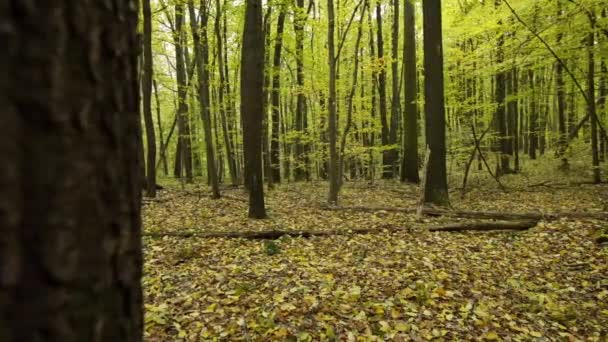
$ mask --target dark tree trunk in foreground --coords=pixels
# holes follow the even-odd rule
[[[143,10],[143,57],[144,61],[143,68],[142,92],[143,96],[143,113],[145,125],[147,148],[146,171],[146,195],[149,197],[156,197],[156,142],[151,104],[152,98],[153,63],[152,50],[152,18],[150,4],[150,0],[142,0]]]
[[[0,342],[52,342],[113,341],[138,342],[142,340],[142,294],[140,282],[142,271],[140,220],[141,182],[138,163],[140,124],[137,55],[141,45],[137,38],[137,1],[123,1],[124,5],[109,8],[104,2],[69,1],[30,1],[28,6],[20,1],[0,4],[0,23],[10,23],[10,31],[3,33],[3,51],[0,59],[0,220]],[[100,45],[100,32],[110,33],[112,39]]]
[[[207,5],[202,1],[198,11],[200,16],[200,27],[197,25],[196,14],[193,0],[189,0],[188,3],[191,29],[194,43],[195,57],[198,82],[198,96],[200,107],[200,113],[205,135],[205,142],[208,178],[212,191],[212,198],[216,199],[220,198],[218,174],[215,159],[215,153],[213,143],[211,116],[210,111],[209,75],[208,64],[208,49],[207,26],[208,22]]]
[[[424,0],[423,5],[424,49],[425,93],[425,127],[427,143],[431,152],[428,167],[428,171],[424,197],[424,202],[439,205],[449,205],[446,165],[446,148],[444,92],[443,57],[441,23],[441,5],[440,0]]]
[[[404,53],[405,96],[405,107],[403,135],[404,147],[401,172],[401,180],[415,183],[419,183],[418,162],[418,112],[416,100],[417,100],[417,79],[416,56],[415,8],[412,0],[405,0],[404,9],[404,28],[405,32]]]
[[[243,40],[241,60],[241,109],[243,124],[243,141],[245,160],[245,172],[249,193],[249,218],[266,218],[264,199],[262,157],[262,128],[264,104],[262,100],[264,93],[263,89],[264,79],[264,36],[262,28],[262,7],[261,0],[246,0],[246,6],[245,21],[243,33]]]

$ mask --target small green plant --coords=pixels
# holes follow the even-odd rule
[[[276,243],[273,241],[267,240],[265,241],[264,242],[264,251],[266,255],[271,256],[280,253],[280,246]]]

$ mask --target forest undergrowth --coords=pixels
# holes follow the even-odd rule
[[[580,341],[606,341],[608,330],[608,249],[597,237],[608,232],[605,221],[583,218],[543,221],[526,231],[452,232],[429,232],[428,228],[438,224],[468,221],[452,217],[420,217],[415,214],[382,210],[363,211],[329,210],[324,207],[327,184],[322,182],[284,184],[267,193],[268,220],[247,219],[247,198],[243,188],[224,188],[222,199],[212,201],[204,187],[168,185],[155,200],[145,202],[143,213],[144,222],[146,334],[147,341],[424,341],[429,340]],[[528,179],[524,185],[520,176],[503,177],[506,192],[491,184],[472,179],[469,192],[462,196],[460,190],[451,191],[451,204],[455,209],[506,212],[607,212],[608,185],[581,185],[565,181],[545,182]],[[346,182],[341,197],[341,206],[417,207],[418,187],[394,182],[374,182]],[[171,232],[223,232],[268,230],[307,231],[336,231],[342,234],[316,237],[285,237],[275,240],[170,236]],[[380,230],[370,234],[353,234],[361,228]]]

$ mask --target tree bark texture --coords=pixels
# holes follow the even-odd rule
[[[449,205],[447,182],[446,159],[445,111],[442,38],[441,25],[441,0],[424,0],[423,5],[424,47],[425,91],[425,127],[427,143],[431,151],[431,155],[428,166],[429,170],[425,193],[425,202],[440,205]]]
[[[141,182],[139,171],[139,142],[141,135],[137,61],[141,43],[137,36],[138,2],[133,0],[117,2],[112,7],[101,1],[5,1],[0,4],[1,38],[4,50],[0,59],[0,194],[0,342],[52,342],[113,341],[138,342],[142,340],[142,292],[140,282],[142,271],[140,220]]]
[[[404,145],[401,173],[401,180],[415,183],[419,183],[418,160],[418,113],[416,99],[417,101],[417,80],[416,57],[415,7],[412,0],[405,0],[404,9],[404,28],[405,32],[404,53],[405,94],[404,119],[403,137]]]
[[[264,104],[262,100],[264,93],[263,89],[264,79],[264,36],[262,28],[262,5],[261,0],[246,0],[246,6],[245,21],[243,33],[243,41],[241,59],[241,109],[243,124],[243,140],[245,159],[245,172],[249,193],[249,218],[266,218],[264,199],[262,160],[262,128]]]

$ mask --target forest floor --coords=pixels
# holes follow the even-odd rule
[[[378,210],[369,212],[325,210],[326,184],[322,182],[283,185],[267,193],[268,220],[248,220],[246,196],[242,188],[224,189],[222,199],[212,201],[206,188],[172,186],[160,192],[158,199],[144,202],[143,217],[145,236],[145,275],[146,341],[360,341],[493,340],[516,341],[606,341],[608,332],[608,247],[597,244],[595,238],[608,222],[589,219],[542,221],[532,229],[518,232],[428,232],[427,227],[441,223],[465,222],[453,217],[419,217],[414,214]],[[453,207],[459,209],[507,212],[608,211],[608,185],[513,185],[506,182],[508,193],[496,189],[492,184],[475,188],[462,198],[457,190],[450,194]],[[415,208],[418,188],[396,182],[351,182],[345,184],[341,196],[341,205],[398,207]],[[168,232],[266,231],[277,230],[341,231],[345,234],[319,237],[284,237],[274,241],[252,239],[161,236]],[[370,234],[351,234],[361,228],[377,228],[382,231]]]

